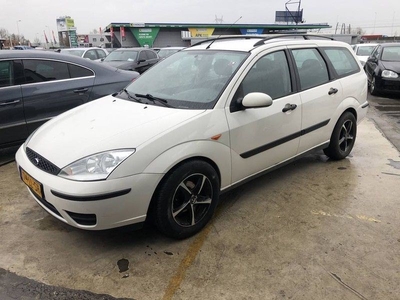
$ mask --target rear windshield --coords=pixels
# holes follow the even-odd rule
[[[359,46],[357,50],[356,55],[361,56],[370,56],[372,52],[375,48],[377,46]]]
[[[138,51],[126,50],[120,50],[122,51],[117,50],[119,51],[114,51],[109,54],[104,60],[105,61],[135,61],[137,56],[138,56]]]

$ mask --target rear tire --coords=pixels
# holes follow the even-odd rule
[[[343,159],[348,156],[352,149],[355,143],[357,131],[357,125],[355,116],[349,112],[345,112],[339,119],[332,133],[329,146],[323,150],[325,154],[330,158],[335,160],[339,160]]]
[[[170,237],[178,239],[183,239],[191,236],[199,232],[209,221],[212,217],[218,202],[220,186],[218,174],[210,164],[200,160],[194,160],[185,163],[179,166],[167,175],[166,179],[162,182],[155,196],[154,203],[154,221],[158,230]]]

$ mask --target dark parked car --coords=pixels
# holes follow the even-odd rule
[[[370,93],[373,95],[379,94],[381,92],[400,92],[400,43],[379,44],[372,53],[365,64],[364,69],[367,75]]]
[[[144,48],[120,48],[110,53],[105,59],[104,57],[103,63],[125,70],[136,71],[140,73],[144,72],[158,62],[159,58],[156,52],[150,49]]]
[[[5,50],[0,52],[0,148],[21,144],[35,129],[51,118],[65,111],[84,103],[121,90],[140,75],[136,72],[123,71],[103,64],[78,57],[45,51],[28,50],[22,51]]]

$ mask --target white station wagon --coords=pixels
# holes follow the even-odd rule
[[[357,125],[367,114],[367,78],[352,50],[346,43],[303,35],[297,38],[243,36],[209,39],[187,48],[160,62],[120,92],[77,107],[49,121],[32,134],[17,152],[16,159],[19,173],[35,200],[50,214],[61,221],[82,229],[99,230],[135,224],[139,225],[151,218],[159,230],[170,237],[186,238],[200,231],[211,219],[217,205],[220,193],[225,191],[312,151],[323,149],[326,155],[334,160],[342,159],[349,155],[355,143]]]

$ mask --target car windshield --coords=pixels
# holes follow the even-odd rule
[[[68,54],[70,54],[76,56],[82,57],[84,52],[84,50],[72,49],[63,49],[62,48],[61,53]]]
[[[167,100],[169,105],[177,108],[196,109],[204,109],[213,108],[219,96],[239,67],[250,53],[245,52],[231,51],[192,50],[181,51],[160,62],[140,76],[140,77],[127,87],[127,89],[131,95],[149,95]]]
[[[370,56],[372,52],[375,48],[377,46],[359,46],[357,50],[357,51],[356,55],[363,56]]]
[[[382,56],[382,60],[387,61],[393,61],[400,62],[400,46],[389,46],[391,47],[387,47],[383,48]]]
[[[105,61],[135,61],[136,58],[138,54],[138,51],[128,50],[118,50],[110,53],[104,60]]]

